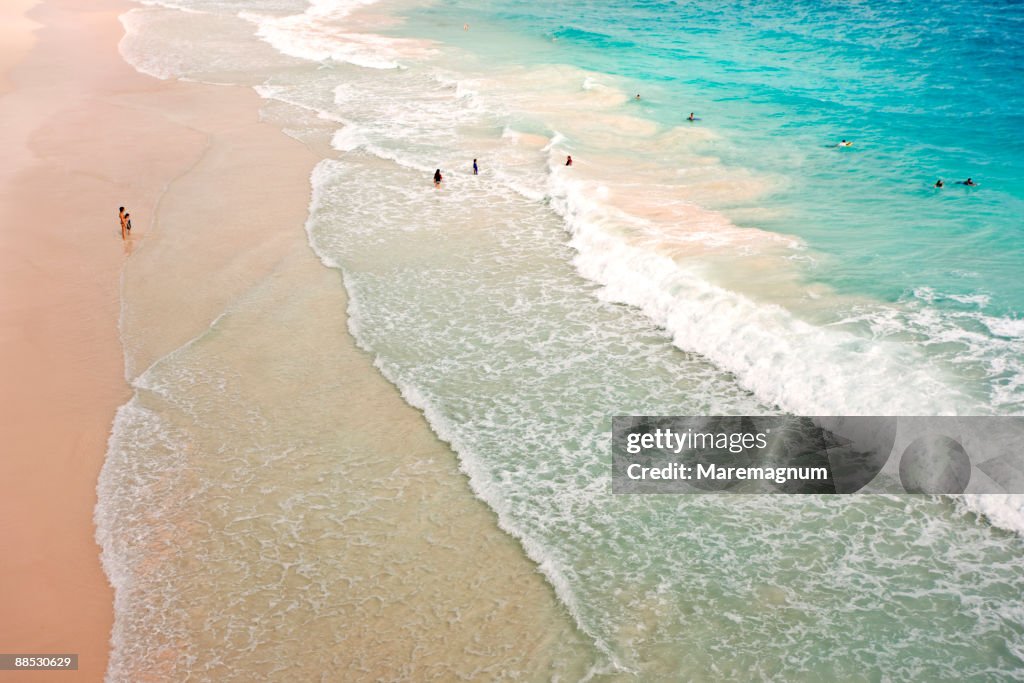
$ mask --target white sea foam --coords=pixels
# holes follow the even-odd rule
[[[913,290],[914,297],[921,300],[929,303],[933,303],[944,300],[951,300],[966,305],[973,305],[980,309],[985,307],[991,302],[991,297],[986,294],[957,294],[940,292],[930,287],[918,287]]]
[[[147,7],[132,9],[118,17],[126,33],[119,42],[119,51],[126,62],[140,72],[161,79],[173,79],[217,85],[238,85],[240,81],[245,84],[262,70],[272,68],[288,59],[254,38],[249,25],[234,16],[196,10],[180,9],[157,3]],[[196,34],[217,36],[216,40],[199,40]]]
[[[137,0],[140,4],[153,7],[159,7],[168,9],[172,9],[187,13],[200,15],[210,13],[188,6],[166,0]]]
[[[900,344],[870,341],[848,333],[806,323],[780,306],[758,302],[708,282],[698,268],[681,264],[660,252],[656,244],[634,245],[603,204],[585,184],[572,178],[569,172],[553,164],[551,178],[552,205],[563,214],[572,237],[571,245],[580,253],[574,262],[582,275],[604,285],[607,299],[634,305],[671,332],[679,348],[698,352],[735,374],[741,383],[766,402],[805,415],[956,414],[966,407],[949,384],[921,359]]]
[[[112,646],[106,677],[110,681],[130,680],[128,660],[143,657],[145,644],[132,636],[137,619],[147,619],[146,600],[152,596],[140,594],[139,575],[141,548],[145,548],[149,537],[160,533],[159,528],[174,503],[164,495],[167,481],[181,475],[184,454],[188,441],[156,413],[143,407],[136,396],[117,410],[108,442],[107,453],[97,484],[97,502],[94,512],[97,544],[101,547],[101,563],[114,591],[115,620],[110,638]],[[134,459],[141,452],[162,456],[161,463],[167,469],[164,477],[155,477]],[[147,627],[158,631],[165,620],[157,616],[148,620]]]
[[[593,106],[614,107],[622,104],[628,101],[629,97],[625,92],[620,89],[601,82],[593,75],[588,75],[583,79],[581,88],[586,94],[586,100],[588,105]]]
[[[357,10],[375,4],[378,0],[350,0],[344,2],[313,0],[304,13],[282,17],[262,15],[250,12],[241,12],[238,16],[257,25],[256,34],[283,54],[312,61],[333,60],[367,68],[382,69],[400,68],[402,59],[422,59],[434,52],[430,41],[394,38],[353,30],[345,20]]]
[[[966,509],[982,515],[995,526],[1024,535],[1024,495],[1014,494],[1004,495],[990,494],[964,495],[961,500]]]
[[[317,245],[313,230],[313,217],[321,207],[323,203],[323,196],[326,186],[338,175],[344,172],[342,166],[331,160],[323,160],[315,166],[310,176],[311,194],[308,216],[304,226],[307,236],[307,240],[312,250],[326,267],[341,271],[341,265]]]
[[[124,29],[125,34],[118,43],[118,50],[125,62],[141,73],[163,80],[167,80],[181,76],[184,72],[182,65],[171,56],[154,54],[142,44],[141,33],[146,24],[148,10],[142,9],[133,9],[118,16]]]
[[[334,112],[311,106],[308,102],[290,95],[290,91],[284,87],[266,84],[263,84],[254,86],[254,90],[261,98],[276,100],[314,113],[321,120],[334,122],[348,126],[353,125],[350,121],[339,116]]]
[[[467,79],[463,79],[447,74],[438,74],[433,77],[443,86],[453,90],[457,99],[472,99],[478,95],[478,91],[473,87]]]
[[[366,144],[366,140],[361,131],[356,125],[350,125],[336,131],[332,138],[332,147],[340,151],[348,152],[358,148]]]
[[[997,317],[991,316],[983,316],[979,319],[983,322],[993,335],[1006,338],[1024,344],[1024,318]]]
[[[933,359],[952,367],[971,364],[989,379],[986,383],[988,394],[983,402],[972,411],[976,413],[1021,414],[1024,410],[1020,390],[1024,385],[1024,356],[1019,352],[1024,346],[1024,323],[1020,319],[986,314],[982,310],[988,303],[987,297],[970,295],[957,298],[921,288],[914,291],[914,299],[901,306],[862,303],[837,325],[864,324],[877,341],[896,340],[905,345],[916,347],[931,355]],[[948,310],[935,305],[943,299],[957,300],[967,308],[963,310]]]

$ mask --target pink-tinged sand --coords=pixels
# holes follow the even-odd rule
[[[163,186],[197,159],[205,144],[202,133],[168,121],[159,110],[125,103],[131,94],[167,92],[183,86],[141,76],[124,63],[116,49],[123,30],[116,16],[130,6],[109,0],[49,0],[28,9],[28,17],[7,21],[34,2],[5,3],[0,15],[0,67],[5,71],[0,86],[0,271],[0,464],[0,651],[7,653],[79,653],[79,672],[19,672],[16,680],[102,681],[108,656],[114,597],[100,564],[93,524],[96,483],[115,409],[129,397],[118,333],[120,270],[135,244],[148,230]],[[116,215],[119,202],[131,206],[140,237],[123,244]]]
[[[135,373],[202,333],[223,310],[276,269],[295,275],[301,291],[320,291],[328,311],[345,311],[346,300],[335,273],[325,269],[308,249],[302,227],[307,212],[313,153],[258,118],[259,98],[251,90],[158,80],[135,72],[116,50],[124,31],[117,16],[133,7],[120,0],[46,0],[28,10],[27,33],[14,49],[0,38],[9,89],[0,91],[0,443],[0,652],[79,654],[79,672],[17,673],[18,681],[101,681],[108,666],[114,596],[100,563],[93,519],[97,481],[115,411],[130,398],[119,330],[122,277],[129,305],[122,324],[131,340]],[[345,335],[344,322],[311,308],[310,338],[339,340],[328,367],[353,395],[339,397],[334,426],[344,425],[348,441],[374,443],[386,463],[431,458],[447,485],[392,502],[400,524],[422,516],[457,539],[433,551],[406,542],[382,548],[368,574],[385,565],[401,585],[417,585],[420,605],[412,614],[434,614],[436,624],[387,613],[372,629],[360,621],[335,623],[352,639],[345,646],[329,639],[321,647],[338,648],[339,670],[358,672],[370,656],[379,675],[503,666],[510,651],[537,672],[586,667],[589,655],[572,623],[518,543],[498,530],[494,514],[471,495],[451,453]],[[139,671],[131,680],[180,679],[173,641],[157,651],[167,662],[122,662],[122,671]],[[123,243],[116,214],[120,204],[132,211],[135,235]],[[452,624],[445,614],[466,614],[465,623]],[[140,566],[121,567],[122,582]],[[191,634],[199,641],[205,634],[198,625]],[[372,637],[358,648],[360,633]]]

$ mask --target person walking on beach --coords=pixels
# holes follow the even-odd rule
[[[120,222],[122,239],[126,239],[127,235],[127,221],[126,216],[125,207],[121,206],[119,209],[119,218]]]
[[[477,160],[475,157],[473,160],[473,174],[477,176],[479,171],[478,167]]]
[[[436,188],[439,188],[441,183],[443,179],[440,169],[436,169],[433,178],[434,183]]]
[[[565,166],[571,166],[573,165],[573,161],[571,155],[568,155],[565,164]]]

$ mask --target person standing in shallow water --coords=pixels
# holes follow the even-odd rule
[[[443,179],[440,169],[436,169],[433,177],[433,181],[435,185],[435,187],[439,188],[441,183]]]
[[[568,155],[565,164],[565,166],[571,166],[573,165],[573,161],[571,155]]]
[[[121,231],[122,239],[126,239],[128,230],[127,224],[127,220],[126,216],[125,207],[121,206],[119,209],[119,218],[121,227]]]
[[[477,160],[475,157],[473,160],[473,174],[477,176],[479,171],[478,166]]]

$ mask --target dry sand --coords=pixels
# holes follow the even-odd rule
[[[40,25],[27,17],[25,13],[38,3],[38,0],[5,0],[0,6],[0,94],[9,91],[12,86],[6,75],[12,67],[21,61],[35,42],[34,31]]]

